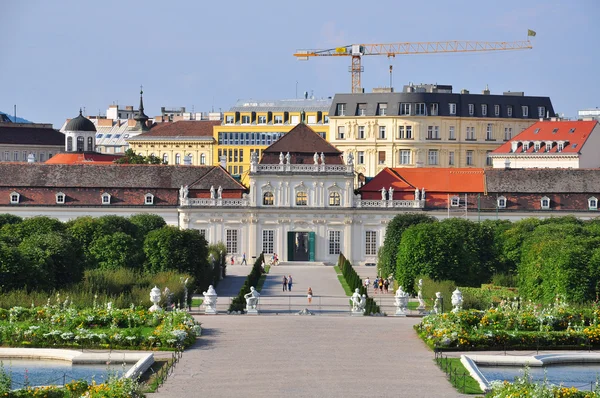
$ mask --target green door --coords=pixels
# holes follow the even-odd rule
[[[316,239],[315,232],[309,232],[309,261],[315,261],[315,245]]]
[[[287,250],[288,256],[287,261],[293,261],[294,259],[294,232],[287,232]]]

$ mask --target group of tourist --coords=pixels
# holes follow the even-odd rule
[[[382,277],[377,276],[373,282],[372,286],[375,294],[377,294],[378,289],[381,294],[385,293],[389,293],[389,288],[390,282],[389,280]],[[370,279],[367,277],[364,281],[364,286],[367,290],[370,285]]]

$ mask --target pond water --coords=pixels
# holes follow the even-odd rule
[[[541,382],[546,378],[550,384],[561,385],[568,387],[575,387],[581,390],[588,390],[595,385],[598,376],[600,376],[600,363],[595,363],[591,364],[568,364],[550,365],[543,367],[529,367],[529,375],[537,382]],[[524,367],[514,366],[489,366],[477,365],[481,372],[489,382],[496,380],[502,381],[507,380],[512,382],[518,376],[523,376]]]
[[[94,380],[99,383],[103,381],[110,375],[116,375],[121,376],[132,366],[128,363],[124,368],[122,364],[80,364],[73,365],[69,362],[65,361],[39,360],[15,359],[3,359],[1,362],[5,373],[11,376],[13,389],[21,388],[27,385],[33,386],[54,385],[62,385],[69,382],[82,379],[90,382]]]

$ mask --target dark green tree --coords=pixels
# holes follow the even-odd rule
[[[96,219],[90,216],[86,216],[84,217],[79,217],[66,223],[67,228],[67,232],[80,247],[83,255],[85,268],[95,268],[96,266],[95,258],[91,254],[89,250],[95,236],[101,234],[97,232],[100,227]]]
[[[143,242],[146,236],[149,232],[166,226],[166,222],[161,216],[153,214],[137,214],[128,218],[137,227],[138,231],[139,239]]]
[[[138,246],[133,237],[123,232],[116,232],[112,234],[100,236],[95,238],[89,248],[89,251],[99,268],[104,269],[133,268],[142,268],[142,264],[137,262],[139,258],[138,253]]]
[[[3,225],[10,224],[17,224],[22,222],[24,220],[20,217],[12,214],[5,213],[7,214],[0,214],[0,227],[1,229]]]
[[[18,248],[1,241],[0,242],[0,288],[4,291],[6,291],[18,288],[22,288],[27,285],[31,272],[31,268],[27,259],[22,256]]]
[[[123,157],[116,160],[115,159],[115,163],[120,164],[166,164],[166,162],[162,162],[160,158],[152,155],[146,156],[136,154],[134,150],[130,148],[125,152]]]

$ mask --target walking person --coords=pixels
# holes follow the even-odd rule
[[[283,277],[283,291],[286,291],[287,289],[287,285],[288,281],[285,275]]]
[[[288,283],[288,291],[291,291],[292,287],[292,282],[293,284],[292,277],[291,275],[288,275],[287,281]]]
[[[376,277],[373,283],[373,287],[375,295],[377,293],[378,285],[378,277]]]
[[[307,296],[308,300],[308,304],[311,304],[313,295],[313,292],[311,287],[308,288]]]
[[[234,257],[232,254],[231,259],[231,264],[233,267],[234,263]]]
[[[244,251],[242,258],[241,266],[242,265],[247,265],[246,254]]]
[[[384,292],[387,293],[389,292],[389,280],[387,279],[385,279],[383,284]]]
[[[368,289],[370,285],[370,279],[367,277],[364,282],[364,286],[368,291]]]
[[[380,276],[378,284],[379,288],[381,294],[383,294],[383,278],[381,277]]]

